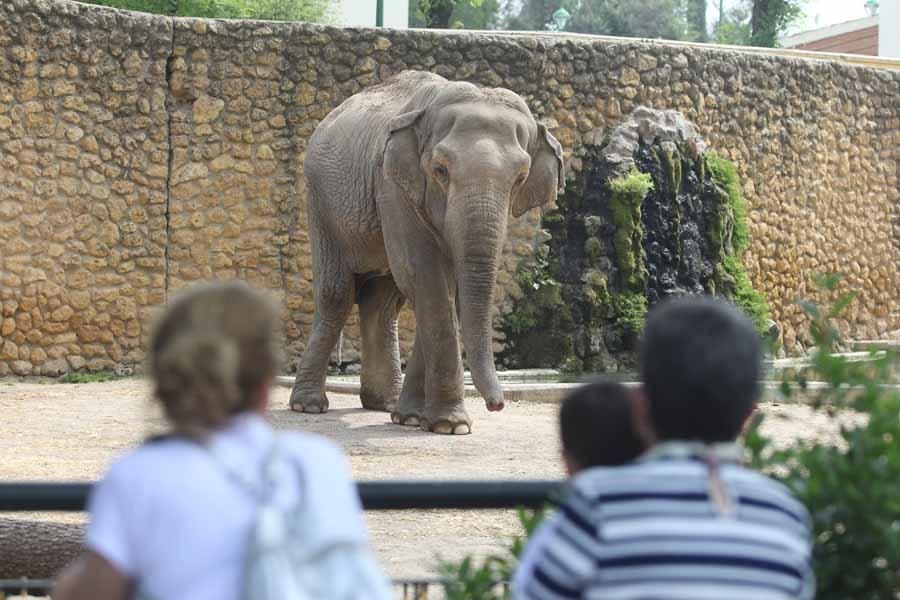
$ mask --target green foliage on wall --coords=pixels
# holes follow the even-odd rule
[[[710,151],[705,154],[705,165],[718,185],[726,192],[732,216],[733,226],[732,241],[734,245],[734,250],[739,253],[744,251],[749,243],[749,234],[747,226],[747,208],[741,192],[740,181],[736,169],[732,163],[714,151]]]
[[[613,311],[618,321],[634,334],[639,333],[643,328],[645,321],[648,307],[646,298],[643,293],[637,292],[626,292],[614,296],[610,299]]]
[[[643,290],[647,274],[643,258],[641,214],[641,204],[647,192],[653,188],[653,182],[650,174],[642,173],[634,167],[628,174],[610,181],[609,186],[611,191],[610,208],[613,222],[616,227],[614,242],[621,275],[626,287],[636,291]]]
[[[771,317],[770,309],[765,295],[754,288],[739,257],[733,255],[726,257],[723,261],[723,268],[725,273],[734,283],[731,299],[734,304],[743,310],[752,320],[758,332],[765,333],[768,327],[768,322]]]
[[[502,317],[500,325],[507,337],[516,347],[519,360],[525,364],[543,368],[558,368],[568,363],[573,354],[572,339],[565,333],[572,327],[572,315],[562,296],[562,288],[553,278],[548,261],[542,256],[538,255],[532,264],[522,264],[516,272],[515,279],[523,293],[523,301],[517,302],[515,309]]]
[[[764,333],[771,315],[767,300],[763,294],[754,288],[741,261],[744,252],[749,244],[746,203],[742,196],[737,171],[731,162],[711,150],[705,154],[705,165],[713,180],[723,192],[722,200],[716,220],[709,226],[710,244],[718,247],[721,260],[721,267],[715,292],[726,292],[733,302],[749,316],[760,333]]]

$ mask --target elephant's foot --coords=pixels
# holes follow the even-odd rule
[[[428,411],[426,415],[420,420],[420,426],[423,430],[441,434],[450,434],[461,435],[470,434],[472,429],[472,421],[466,410],[461,406],[456,407],[440,407],[435,410]]]
[[[368,390],[362,389],[360,392],[360,397],[363,408],[371,410],[390,412],[396,407],[397,403],[396,398]]]
[[[295,387],[292,392],[290,400],[290,409],[294,411],[299,412],[315,414],[327,412],[329,405],[327,397],[325,393],[320,391],[311,393],[309,391]]]
[[[393,423],[405,426],[409,426],[416,427],[420,426],[421,420],[422,420],[420,414],[416,413],[404,413],[397,411],[391,412],[391,419]]]

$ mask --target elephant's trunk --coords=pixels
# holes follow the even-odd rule
[[[454,246],[454,261],[456,266],[463,342],[473,382],[483,397],[487,408],[492,411],[500,410],[504,407],[503,391],[496,373],[492,348],[492,310],[498,267],[506,231],[508,208],[507,194],[482,189],[468,191],[459,206],[466,206],[466,214],[463,218],[465,234],[461,237],[465,244]]]

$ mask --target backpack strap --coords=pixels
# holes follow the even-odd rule
[[[303,475],[303,470],[297,462],[291,458],[285,448],[283,437],[276,433],[271,436],[270,444],[262,461],[259,479],[252,477],[242,469],[234,464],[223,451],[212,442],[204,445],[210,455],[223,471],[229,480],[253,499],[258,505],[266,505],[271,502],[273,494],[288,471],[285,467],[289,463],[296,468],[299,490],[300,503],[305,497],[305,479]]]

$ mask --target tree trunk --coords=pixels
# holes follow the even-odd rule
[[[703,42],[708,41],[707,21],[706,17],[707,11],[707,0],[688,0],[687,13],[689,24],[696,34],[696,41]]]
[[[428,28],[441,29],[450,29],[450,21],[454,7],[452,0],[435,0],[429,5],[428,16],[429,21]]]
[[[773,27],[772,10],[772,0],[753,0],[751,16],[751,44],[755,46],[774,47],[775,43],[775,32]]]
[[[55,577],[62,568],[83,552],[83,529],[81,525],[6,518],[1,518],[0,523],[0,579],[11,579],[25,577],[32,579],[47,579]]]

